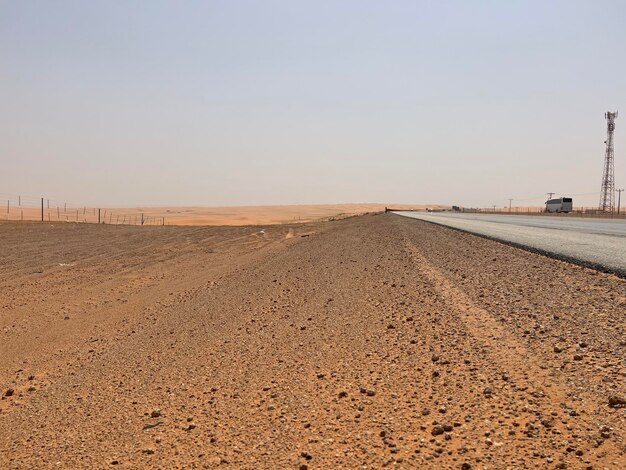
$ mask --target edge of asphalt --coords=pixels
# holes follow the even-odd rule
[[[432,224],[437,226],[446,228],[463,233],[489,240],[526,251],[538,254],[550,258],[591,269],[601,272],[614,275],[622,279],[626,279],[626,270],[611,267],[578,258],[557,253],[527,245],[487,235],[474,232],[467,230],[428,220],[404,216],[391,212],[396,216]]]

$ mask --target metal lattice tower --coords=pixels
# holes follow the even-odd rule
[[[603,211],[612,212],[615,206],[614,162],[614,147],[613,143],[615,124],[615,120],[618,114],[617,112],[608,112],[604,114],[607,121],[607,135],[605,157],[600,200],[599,210]]]

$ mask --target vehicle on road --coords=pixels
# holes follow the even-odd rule
[[[573,202],[572,198],[562,197],[561,198],[551,199],[546,202],[546,212],[559,213],[570,213],[573,209]]]

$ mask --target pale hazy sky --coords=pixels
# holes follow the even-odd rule
[[[4,1],[0,2],[0,197],[19,194],[89,205],[219,205],[350,202],[448,203],[475,206],[518,204],[540,204],[549,190],[595,206],[598,202],[606,131],[604,111],[624,108],[616,123],[616,186],[626,187],[626,1],[617,1],[247,1]]]

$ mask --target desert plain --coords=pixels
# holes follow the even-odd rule
[[[56,202],[44,200],[43,211],[41,206],[22,206],[10,205],[4,210],[0,211],[0,221],[41,221],[42,217],[45,222],[57,222],[99,223],[113,225],[141,225],[142,217],[145,225],[189,225],[216,226],[227,225],[231,226],[297,223],[328,220],[382,211],[387,207],[404,210],[423,210],[429,207],[434,208],[445,207],[440,205],[380,203],[314,204],[236,206],[181,206],[107,207],[101,208]]]
[[[626,280],[426,222],[379,213],[306,223],[231,226],[125,226],[67,223],[1,222],[0,231],[0,468],[316,468],[551,468],[626,468]]]

